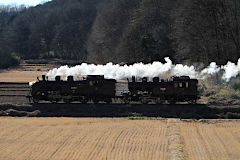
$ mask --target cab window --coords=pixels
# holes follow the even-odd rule
[[[94,82],[93,81],[89,81],[89,86],[93,86],[94,84]]]
[[[179,88],[183,88],[183,83],[181,81],[179,84]]]
[[[177,88],[178,87],[178,83],[174,83],[174,87]]]
[[[177,82],[179,83],[174,83],[174,87],[177,88],[188,88],[189,87],[189,83],[187,82]]]

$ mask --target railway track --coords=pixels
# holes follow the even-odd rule
[[[66,104],[62,102],[56,104],[52,104],[48,102],[43,102],[39,104],[31,104],[25,96],[29,95],[30,89],[28,83],[10,82],[0,82],[0,115],[24,116],[28,116],[28,114],[33,114],[35,117],[35,111],[41,111],[37,116],[64,116],[77,117],[81,116],[96,117],[106,117],[139,116],[150,116],[177,118],[177,117],[182,118],[236,118],[240,117],[240,106],[221,106],[211,106],[203,104],[173,104],[175,105],[167,104],[127,104],[107,104],[103,103],[97,104],[89,103],[85,104],[77,103]],[[117,94],[126,91],[126,85],[123,83],[119,83],[116,89]]]

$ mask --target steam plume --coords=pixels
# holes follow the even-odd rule
[[[70,75],[76,76],[93,75],[103,75],[107,78],[113,78],[119,80],[124,80],[133,76],[142,77],[153,77],[160,76],[163,74],[177,75],[179,76],[184,75],[189,76],[192,78],[205,78],[215,74],[222,70],[224,74],[223,73],[222,80],[229,81],[232,77],[236,77],[240,72],[240,58],[237,65],[229,61],[225,66],[219,66],[214,62],[210,63],[210,65],[202,70],[198,72],[194,66],[190,66],[179,64],[173,64],[171,60],[167,56],[165,59],[166,63],[154,62],[150,64],[136,63],[132,65],[127,65],[121,66],[118,64],[108,63],[105,65],[100,65],[88,64],[84,63],[80,65],[74,67],[62,66],[59,68],[55,68],[51,70],[46,74],[49,78],[53,78],[58,75],[66,77]]]
[[[237,65],[233,64],[235,63],[229,62],[224,66],[220,67],[225,71],[222,78],[227,81],[228,81],[232,78],[235,77],[240,74],[240,59],[239,57]]]

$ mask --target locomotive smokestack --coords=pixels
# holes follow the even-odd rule
[[[61,81],[61,77],[60,76],[56,76],[55,79],[58,83],[59,82]]]
[[[67,79],[68,82],[73,82],[73,76],[68,76]]]
[[[46,81],[46,75],[42,75],[42,80],[45,81]]]
[[[135,76],[132,76],[132,82],[135,82],[136,80]]]
[[[154,83],[158,83],[159,81],[159,77],[154,77],[153,80]]]

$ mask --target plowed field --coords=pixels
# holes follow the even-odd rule
[[[233,159],[240,160],[240,120],[227,121],[209,120],[206,122],[183,122],[177,119],[135,120],[126,119],[88,118],[6,118],[0,118],[0,159],[3,160],[45,160],[49,159],[54,160],[68,159],[73,160],[85,160],[90,159],[94,160],[111,159],[138,159],[142,160],[155,159],[161,160],[168,159],[224,159],[228,160]]]
[[[222,120],[212,120],[205,123],[181,123],[180,127],[181,129],[181,135],[184,141],[185,146],[185,150],[187,153],[188,159],[205,160],[239,160],[240,158],[240,120],[236,121]]]
[[[82,119],[60,118],[1,118],[0,125],[0,160],[6,160],[15,159],[20,160],[29,159],[40,160],[51,159],[62,160],[60,159],[78,160],[82,159],[85,160],[90,159],[94,160],[101,159],[140,159],[144,160],[149,159],[166,159],[168,143],[166,136],[167,126],[165,122],[161,121],[136,120],[136,121],[124,119]]]
[[[21,65],[16,68],[2,69],[0,71],[0,82],[30,82],[36,80],[37,76],[41,76],[44,72],[48,72],[51,68],[52,69],[56,67],[60,67],[58,65],[48,64],[19,64]]]

